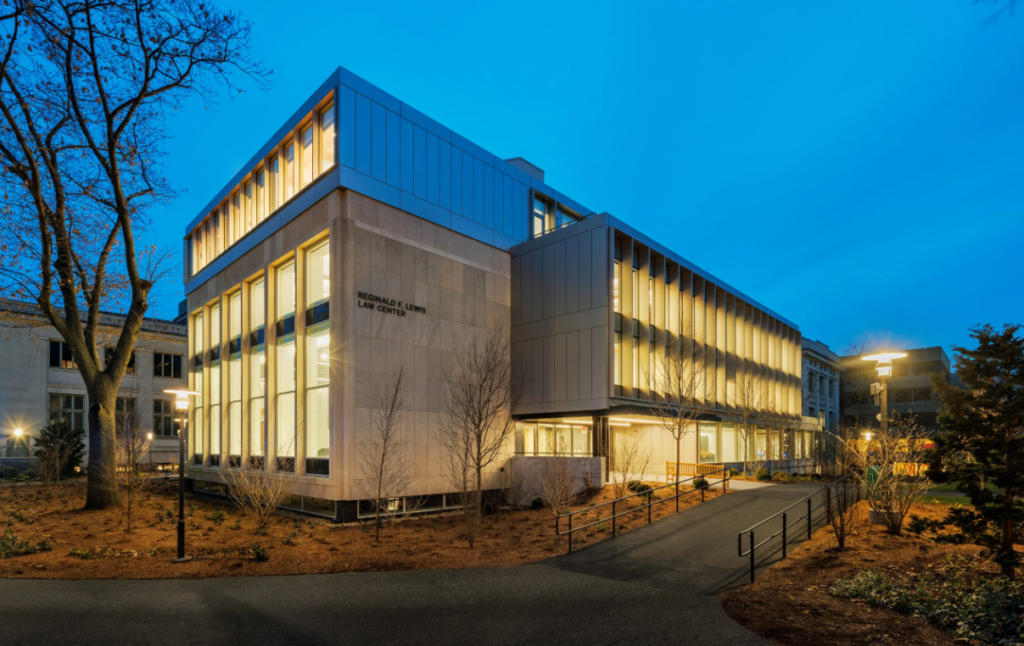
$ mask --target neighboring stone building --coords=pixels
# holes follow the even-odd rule
[[[29,467],[33,436],[52,420],[62,418],[85,432],[89,402],[84,383],[61,336],[34,305],[5,300],[0,302],[0,466]],[[173,396],[163,393],[163,389],[182,388],[186,385],[186,327],[161,320],[145,319],[138,337],[132,362],[119,390],[119,409],[134,412],[143,432],[153,432],[152,453],[142,459],[156,464],[176,464],[178,460],[177,421],[173,414]],[[124,319],[122,315],[103,313],[101,317],[99,352],[104,352],[106,347],[113,347]]]
[[[840,364],[840,358],[825,343],[804,338],[802,346],[803,393],[803,415],[817,420],[820,427],[826,431],[834,431],[840,422],[841,376],[844,370]]]
[[[949,357],[941,347],[892,351],[907,353],[907,357],[892,361],[892,375],[888,380],[890,414],[911,413],[915,415],[917,422],[932,432],[940,430],[937,420],[937,415],[941,405],[931,384],[931,374],[939,374],[948,382],[956,383],[956,377],[951,373]],[[842,408],[843,425],[849,428],[858,429],[878,426],[877,416],[880,412],[880,406],[876,405],[870,391],[870,385],[878,380],[875,363],[863,360],[864,354],[840,357],[840,365],[845,369]]]

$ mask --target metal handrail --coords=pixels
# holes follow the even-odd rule
[[[756,549],[763,546],[781,535],[782,539],[782,558],[786,558],[788,549],[788,530],[806,519],[807,523],[807,540],[811,538],[813,531],[813,513],[827,505],[834,496],[838,485],[851,478],[852,472],[829,483],[773,515],[743,531],[738,533],[738,557],[750,557],[750,582],[754,582],[756,571]],[[762,526],[781,516],[782,520],[782,528],[759,543],[755,540],[755,531]],[[801,504],[805,504],[807,508],[806,512],[791,523],[788,520],[789,511]],[[813,498],[823,492],[826,493],[821,503],[816,506],[813,505]],[[749,550],[743,551],[743,536],[749,537]],[[850,482],[846,482],[844,486],[849,486]]]
[[[568,551],[572,552],[572,534],[579,531],[598,525],[610,520],[612,524],[612,537],[616,537],[616,520],[621,517],[644,509],[648,509],[648,524],[653,521],[651,509],[656,505],[675,499],[676,503],[676,511],[679,511],[679,498],[699,491],[701,495],[701,502],[705,501],[705,492],[714,484],[709,481],[718,474],[722,475],[716,479],[723,484],[723,491],[728,491],[729,474],[730,468],[721,468],[707,474],[694,476],[663,485],[644,492],[639,492],[578,510],[572,511],[556,516],[556,536],[568,536]],[[573,527],[572,522],[573,517],[580,514],[589,513],[610,505],[612,509],[611,516],[597,519],[582,526]],[[636,497],[647,497],[646,503],[620,513],[615,510],[618,504]],[[702,479],[708,482],[707,486],[680,492],[678,486],[698,479]],[[655,499],[654,493],[667,488],[675,488],[675,496]],[[568,519],[568,527],[564,532],[561,528],[561,521],[564,517]]]

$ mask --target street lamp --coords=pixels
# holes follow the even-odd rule
[[[179,514],[177,526],[177,557],[172,559],[172,563],[182,563],[190,561],[189,557],[185,556],[185,531],[184,508],[184,488],[186,449],[185,419],[189,404],[189,397],[202,394],[194,391],[169,389],[163,392],[176,395],[176,409],[180,414],[179,433]]]
[[[149,455],[150,476],[152,477],[152,443],[154,436],[152,432],[147,432],[147,440],[149,443],[148,451]]]
[[[886,382],[887,378],[892,376],[892,361],[898,359],[906,357],[906,353],[893,353],[881,353],[862,357],[866,361],[875,361],[880,383],[879,391],[881,403],[880,426],[881,432],[884,436],[887,430],[888,414],[888,398]]]

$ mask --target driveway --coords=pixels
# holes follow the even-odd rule
[[[190,580],[118,581],[0,580],[0,644],[7,645],[147,644],[405,644],[681,644],[738,646],[768,643],[729,620],[712,594],[744,582],[747,563],[736,556],[736,533],[807,494],[814,487],[789,485],[732,493],[589,548],[537,564],[500,569],[368,573]]]

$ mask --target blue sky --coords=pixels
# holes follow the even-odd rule
[[[823,341],[839,352],[852,342],[908,347],[966,344],[970,325],[1024,321],[1024,29],[1024,13],[993,25],[984,24],[992,9],[964,0],[932,0],[927,2],[555,3],[302,3],[303,11],[281,11],[280,3],[220,3],[253,21],[253,54],[274,71],[269,92],[242,82],[247,91],[205,106],[195,101],[171,117],[167,177],[185,191],[173,204],[154,212],[154,235],[178,245],[184,227],[333,69],[342,65],[501,157],[523,156],[546,171],[548,183],[595,211],[615,214],[799,325],[805,336]],[[180,272],[159,288],[150,315],[173,318],[182,294]]]

